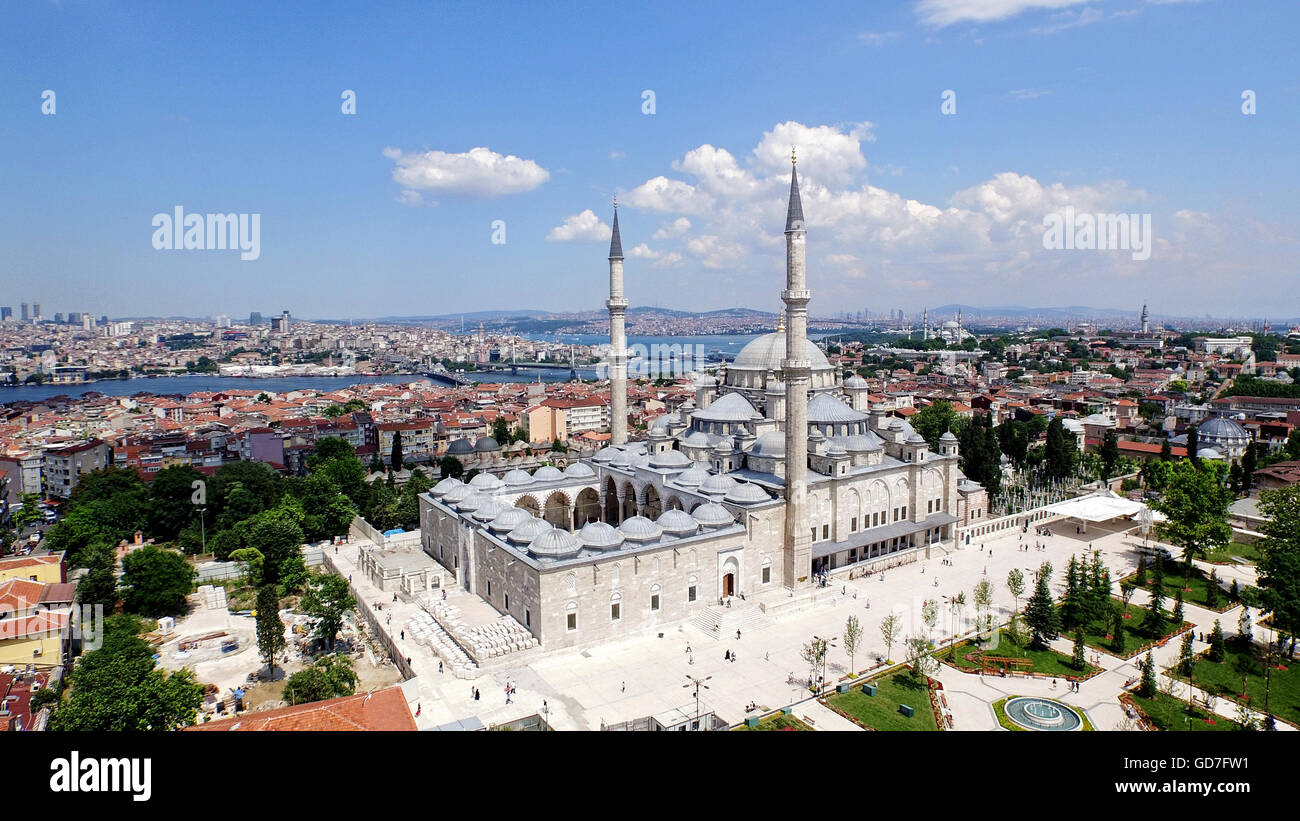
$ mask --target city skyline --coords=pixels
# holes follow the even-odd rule
[[[289,307],[294,316],[344,319],[466,313],[494,308],[562,312],[596,311],[614,194],[619,196],[630,305],[697,311],[741,307],[777,312],[783,165],[797,144],[809,227],[817,241],[808,261],[813,316],[954,304],[1047,306],[1152,304],[1159,316],[1291,317],[1298,309],[1275,298],[1294,280],[1296,224],[1287,207],[1297,168],[1286,138],[1297,123],[1295,56],[1283,49],[1295,10],[1280,3],[1056,2],[1008,0],[980,5],[928,0],[862,11],[834,4],[789,26],[786,7],[736,20],[720,10],[702,10],[685,30],[645,11],[622,14],[617,25],[594,11],[567,20],[529,8],[389,9],[362,27],[355,10],[340,8],[325,32],[296,33],[290,11],[258,12],[284,48],[267,55],[228,21],[188,19],[166,6],[128,17],[107,9],[30,7],[10,31],[47,31],[39,48],[26,40],[6,44],[23,60],[0,84],[16,115],[3,130],[12,145],[0,169],[26,196],[5,206],[6,290],[42,295],[76,293],[74,310],[113,316],[246,315],[254,305]],[[1154,241],[1149,260],[1122,251],[1055,251],[1044,249],[1044,218],[1068,208],[1087,214],[1149,215]],[[260,252],[156,250],[154,218],[174,210],[261,216]],[[484,26],[522,47],[485,58]],[[565,50],[566,35],[597,46],[579,55]],[[1242,113],[1244,90],[1253,91],[1258,113]],[[54,114],[42,114],[44,90],[57,94]],[[156,52],[139,47],[165,30]]]

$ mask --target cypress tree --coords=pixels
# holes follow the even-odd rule
[[[1153,698],[1157,693],[1157,682],[1155,670],[1155,664],[1152,652],[1149,650],[1143,663],[1143,670],[1140,684],[1138,690],[1138,694],[1145,698]]]
[[[1117,608],[1114,612],[1112,628],[1112,646],[1117,655],[1123,656],[1126,650],[1126,642],[1125,619],[1122,617],[1124,612],[1122,608]]]
[[[1193,646],[1193,632],[1189,630],[1184,636],[1180,649],[1179,660],[1179,669],[1182,675],[1190,677],[1192,674],[1194,661]]]
[[[1147,614],[1142,628],[1150,635],[1154,637],[1162,635],[1164,631],[1164,623],[1165,617],[1162,609],[1165,599],[1163,586],[1157,585],[1151,591]]]
[[[1168,462],[1172,460],[1172,451],[1169,439],[1166,437],[1163,441],[1159,456],[1160,461]]]
[[[1073,648],[1072,661],[1073,666],[1078,670],[1082,671],[1086,669],[1084,634],[1083,628],[1080,628],[1075,631]]]
[[[1032,632],[1032,645],[1039,648],[1046,647],[1049,641],[1057,636],[1059,629],[1059,617],[1052,598],[1049,585],[1050,573],[1041,568],[1037,575],[1035,592],[1028,602],[1025,611],[1025,622]]]
[[[1206,605],[1210,608],[1217,608],[1219,604],[1221,591],[1218,580],[1217,574],[1217,570],[1212,570],[1206,586]]]
[[[1072,555],[1067,566],[1066,589],[1062,601],[1060,619],[1062,627],[1068,630],[1073,628],[1081,622],[1082,616],[1079,563],[1074,555]]]
[[[1192,425],[1187,429],[1186,440],[1186,445],[1188,458],[1191,464],[1198,469],[1200,468],[1200,461],[1198,456],[1199,444],[1198,429],[1196,425]]]
[[[1147,576],[1147,566],[1145,556],[1140,556],[1138,565],[1134,581],[1135,585],[1139,587],[1145,587],[1148,581]]]
[[[1176,594],[1175,601],[1175,605],[1172,614],[1173,620],[1176,625],[1182,624],[1185,614],[1184,609],[1184,598],[1183,589],[1179,588]]]
[[[1226,656],[1226,644],[1220,621],[1216,619],[1209,640],[1209,650],[1208,657],[1211,661],[1218,662],[1222,662]]]

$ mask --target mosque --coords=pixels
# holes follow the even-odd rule
[[[806,229],[793,155],[786,227],[785,318],[775,331],[752,340],[719,376],[698,376],[694,402],[656,421],[643,441],[628,441],[624,277],[617,205],[610,248],[611,445],[565,467],[515,468],[480,472],[467,482],[446,478],[420,498],[423,551],[452,572],[457,583],[514,619],[545,647],[572,647],[642,633],[693,618],[730,599],[742,607],[778,605],[816,584],[818,576],[893,566],[953,548],[958,528],[986,516],[988,504],[984,489],[961,474],[956,436],[945,432],[934,452],[908,422],[869,405],[867,383],[857,375],[844,378],[807,335]]]

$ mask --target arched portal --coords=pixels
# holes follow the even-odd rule
[[[555,492],[546,499],[544,514],[545,520],[558,528],[571,530],[570,511],[570,499],[564,492]]]
[[[663,513],[663,508],[660,496],[655,486],[651,485],[647,485],[645,492],[646,496],[645,511],[644,515],[652,520],[656,520]]]
[[[606,522],[612,525],[617,526],[620,522],[618,497],[617,496],[617,486],[612,476],[608,477],[605,484],[605,504],[604,517]]]
[[[530,495],[525,495],[516,500],[515,506],[527,511],[534,516],[540,516],[540,506],[537,500]]]
[[[590,522],[600,521],[601,513],[599,495],[594,488],[585,488],[577,495],[574,518],[574,528],[578,529]]]
[[[636,492],[634,486],[630,482],[623,484],[623,489],[624,497],[622,503],[622,519],[625,520],[637,515],[636,502]]]

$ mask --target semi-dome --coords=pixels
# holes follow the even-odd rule
[[[744,396],[739,393],[727,393],[717,399],[702,410],[697,410],[693,415],[693,420],[730,423],[746,422],[762,418]]]
[[[640,542],[646,542],[653,541],[661,537],[663,530],[658,524],[643,516],[634,516],[625,520],[619,527],[627,539]]]
[[[706,527],[719,527],[733,524],[735,520],[731,512],[721,505],[714,502],[710,502],[701,505],[694,510],[691,515],[702,525]]]
[[[581,550],[583,545],[572,533],[553,527],[539,534],[529,543],[528,549],[531,554],[538,558],[564,559],[576,556]]]
[[[811,398],[808,404],[807,417],[809,425],[824,424],[846,424],[863,422],[869,419],[868,414],[855,410],[844,402],[839,400],[828,394],[820,393]]]
[[[527,544],[532,542],[535,538],[553,527],[548,522],[531,516],[510,531],[507,538],[512,542],[518,544]]]
[[[650,459],[650,466],[655,468],[668,469],[687,468],[691,466],[692,462],[687,456],[680,451],[670,449],[654,455]]]
[[[437,497],[443,496],[453,489],[464,484],[460,479],[452,477],[447,477],[438,482],[431,490],[431,494]]]
[[[579,541],[586,547],[605,551],[618,549],[623,543],[625,538],[624,534],[610,524],[598,521],[588,523],[582,527],[578,534]]]
[[[503,482],[491,473],[478,473],[469,482],[470,486],[483,490],[495,490],[503,487]]]
[[[563,473],[555,467],[550,465],[546,465],[537,469],[533,475],[534,481],[553,481],[563,479],[564,477]]]
[[[473,511],[472,516],[475,520],[486,522],[493,520],[502,512],[507,509],[507,505],[501,501],[493,498]]]
[[[496,439],[490,436],[486,436],[478,438],[474,445],[475,452],[487,452],[500,450],[501,446]]]
[[[564,475],[570,478],[590,478],[595,475],[593,469],[588,465],[582,462],[575,462],[567,467],[563,470]]]
[[[864,452],[882,449],[883,445],[879,437],[871,432],[866,433],[832,437],[831,441],[851,453],[858,452]]]
[[[728,369],[729,374],[732,370],[769,371],[782,372],[786,353],[786,333],[782,330],[772,333],[761,335],[744,346]],[[824,354],[812,341],[805,339],[804,359],[810,361],[813,370],[828,369],[832,367]]]
[[[533,476],[520,468],[516,468],[509,471],[504,475],[503,480],[505,485],[511,487],[520,487],[525,486],[534,481]]]
[[[699,487],[700,491],[707,494],[725,494],[737,485],[737,480],[726,474],[716,474],[708,477]]]
[[[770,431],[760,435],[751,448],[749,454],[772,458],[784,458],[786,453],[784,432],[776,431]]]
[[[668,509],[655,521],[665,532],[675,536],[692,535],[699,531],[699,524],[690,514],[678,509]]]
[[[458,438],[449,443],[446,453],[449,455],[466,455],[470,454],[475,450],[472,444],[467,438]]]
[[[527,510],[516,507],[507,507],[496,515],[489,526],[495,532],[509,532],[523,523],[530,520],[534,517]]]
[[[709,477],[709,472],[704,468],[700,464],[696,463],[686,470],[674,477],[673,481],[679,485],[686,487],[694,487],[699,485]]]
[[[770,501],[771,497],[763,488],[751,482],[740,483],[729,491],[724,498],[729,502],[744,504],[750,504]]]

